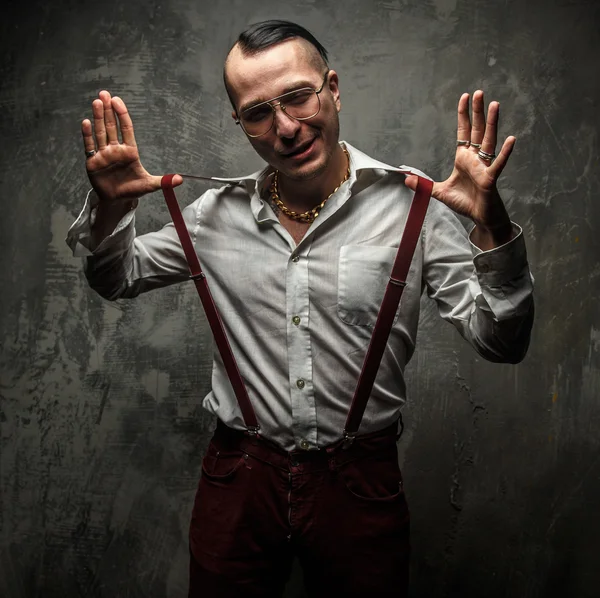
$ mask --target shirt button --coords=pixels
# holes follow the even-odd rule
[[[298,316],[294,316],[292,319],[293,324],[297,326],[300,324],[301,320],[302,319]]]
[[[300,259],[299,256],[296,256],[291,260],[295,263],[297,263],[299,260]]]
[[[304,450],[308,450],[310,447],[310,445],[308,441],[304,439],[300,442],[300,447]]]
[[[298,379],[296,383],[296,384],[299,389],[303,389],[305,386],[305,381],[302,379]]]

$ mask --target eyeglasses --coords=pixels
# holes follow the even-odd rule
[[[300,121],[315,117],[320,111],[321,106],[319,95],[323,90],[329,71],[325,75],[321,87],[317,90],[310,88],[303,88],[289,92],[250,107],[242,111],[235,122],[240,125],[246,134],[251,138],[259,137],[270,131],[274,123],[276,105],[280,107],[283,112],[290,117]]]

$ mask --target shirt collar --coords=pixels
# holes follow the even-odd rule
[[[263,168],[251,174],[240,177],[210,177],[214,180],[232,185],[239,185],[244,187],[251,199],[251,209],[257,221],[262,222],[273,217],[261,197],[261,193],[268,178],[273,172],[272,167],[268,165]],[[396,167],[377,160],[360,151],[344,140],[340,144],[347,149],[350,156],[351,186],[356,180],[360,171],[379,170],[404,174],[412,174],[428,178],[424,173],[417,169],[403,165]]]
[[[428,178],[423,172],[410,166],[402,165],[396,167],[377,160],[355,148],[346,142],[342,142],[342,143],[350,153],[351,159],[351,170],[358,172],[364,170],[382,170],[390,172],[397,172],[403,174],[412,174]]]

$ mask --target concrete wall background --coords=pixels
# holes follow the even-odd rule
[[[424,301],[419,349],[409,368],[410,399],[400,453],[413,517],[413,596],[425,597],[593,597],[600,583],[600,400],[600,237],[598,121],[600,6],[593,1],[500,2],[467,0],[308,1],[239,0],[87,3],[70,0],[42,3],[34,0],[4,9],[0,32],[0,198],[0,332],[1,351],[0,412],[0,596],[5,597],[184,597],[187,590],[187,527],[202,454],[214,423],[198,406],[209,385],[211,339],[193,287],[174,287],[127,302],[108,304],[87,289],[79,260],[71,258],[63,239],[88,190],[78,126],[101,88],[122,96],[131,110],[144,165],[152,172],[245,173],[261,165],[232,121],[221,79],[222,60],[238,32],[251,22],[273,17],[294,19],[311,29],[329,50],[342,87],[342,137],[381,160],[418,166],[438,180],[450,173],[455,135],[455,106],[461,92],[482,88],[502,105],[502,135],[515,134],[519,142],[500,186],[513,218],[523,226],[537,283],[537,318],[529,357],[518,367],[484,363]],[[160,194],[147,198],[139,212],[138,231],[148,231],[168,221]],[[179,200],[192,201],[206,187],[186,184]],[[290,582],[287,598],[304,596],[298,571]]]

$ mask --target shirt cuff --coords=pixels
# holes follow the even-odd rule
[[[473,261],[480,284],[491,286],[501,285],[522,275],[524,270],[527,266],[527,255],[523,232],[520,226],[513,222],[513,231],[515,235],[510,241],[496,248],[484,251],[474,245],[471,239],[474,228],[469,235],[473,257]]]
[[[118,233],[129,226],[134,221],[135,209],[137,205],[137,201],[134,202],[132,208],[119,222],[112,233],[104,239],[96,248],[92,249],[92,244],[91,227],[93,226],[95,218],[95,209],[99,203],[99,199],[93,188],[87,194],[84,205],[79,215],[67,232],[66,242],[72,252],[74,257],[84,257],[93,255],[111,246],[119,236]]]

